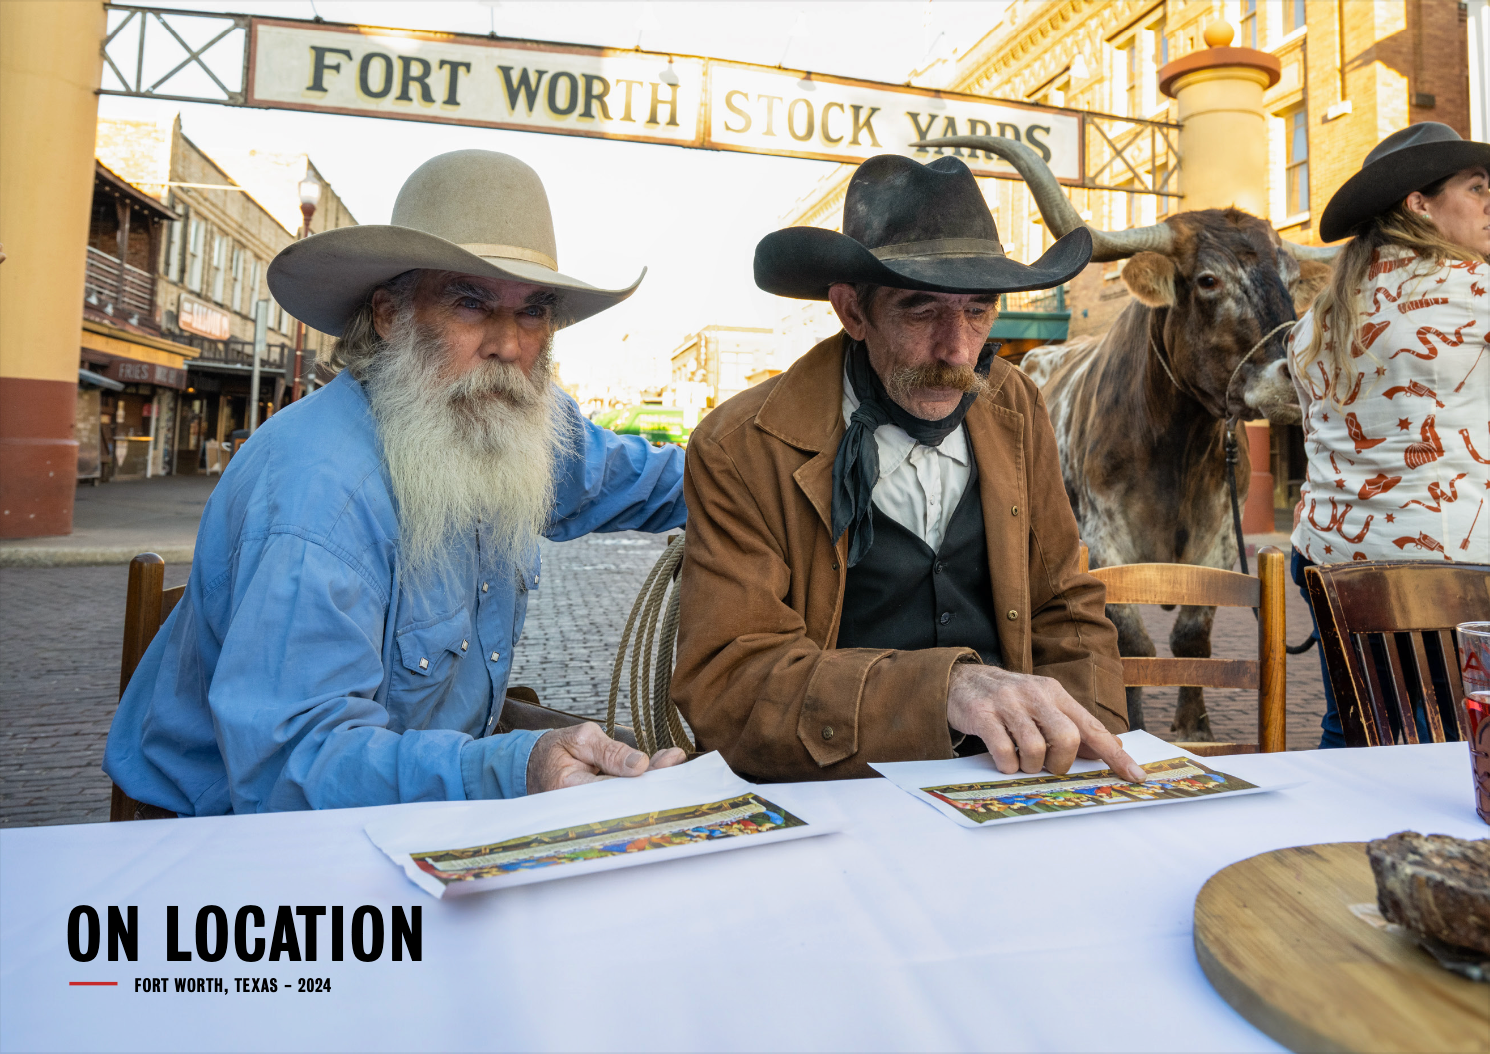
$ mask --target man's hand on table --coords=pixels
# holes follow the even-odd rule
[[[640,775],[650,768],[665,768],[681,763],[686,759],[685,751],[675,747],[658,751],[649,759],[635,748],[607,737],[597,724],[585,723],[545,732],[536,742],[529,757],[527,773],[527,791],[531,794],[616,777],[632,777]]]
[[[947,704],[947,723],[961,733],[980,736],[1001,773],[1011,774],[1020,771],[1035,773],[1044,768],[1057,775],[1066,773],[1077,756],[1101,760],[1125,779],[1141,783],[1148,775],[1123,749],[1121,742],[1052,678],[1011,672],[997,667],[962,663],[952,669]]]

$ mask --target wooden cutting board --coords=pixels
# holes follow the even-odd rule
[[[1443,969],[1410,939],[1364,920],[1352,911],[1352,905],[1376,905],[1375,885],[1363,842],[1297,847],[1270,852],[1231,865],[1210,878],[1196,899],[1193,940],[1201,967],[1217,991],[1247,1020],[1292,1051],[1490,1051],[1490,985],[1474,982]]]

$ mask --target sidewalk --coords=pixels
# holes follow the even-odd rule
[[[168,564],[190,562],[201,512],[219,477],[191,474],[77,487],[74,512],[74,529],[71,535],[0,542],[0,567],[43,567],[126,564],[140,552],[157,552]]]

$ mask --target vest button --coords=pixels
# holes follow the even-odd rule
[[[936,561],[933,569],[935,574],[940,574],[943,572],[944,564],[942,561]]]
[[[1007,618],[1011,621],[1017,620],[1018,614],[1016,610],[1011,609],[1007,613]]]
[[[952,617],[952,612],[942,612],[938,620],[943,626],[949,623]]]
[[[832,565],[832,569],[836,571],[839,570],[839,563],[835,560]]]
[[[831,740],[835,734],[834,729],[830,726],[825,726],[822,730],[821,735],[824,740],[827,741]]]
[[[1019,514],[1019,506],[1015,505],[1011,507],[1011,515],[1017,517]]]

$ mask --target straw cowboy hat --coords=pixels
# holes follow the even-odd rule
[[[1449,126],[1435,122],[1420,122],[1389,135],[1368,153],[1360,171],[1345,182],[1328,202],[1320,221],[1320,238],[1327,243],[1347,237],[1362,223],[1386,211],[1412,193],[1444,177],[1474,166],[1490,168],[1490,144],[1464,140]]]
[[[641,282],[645,269],[629,287],[613,290],[597,288],[560,272],[548,198],[537,172],[515,157],[473,148],[436,155],[413,172],[400,189],[389,225],[365,225],[333,229],[290,244],[275,257],[266,274],[273,296],[292,316],[323,332],[338,336],[375,287],[411,269],[433,269],[536,284],[553,289],[560,297],[555,317],[560,325],[570,325],[626,300]]]
[[[1066,282],[1084,269],[1092,254],[1091,233],[1082,225],[1061,238],[1032,265],[1020,264],[1005,255],[992,215],[971,171],[956,157],[942,157],[925,165],[898,155],[878,155],[859,165],[846,191],[842,234],[816,227],[792,227],[767,235],[757,246],[753,268],[758,286],[769,293],[801,299],[826,300],[832,283],[871,283],[891,287],[954,293],[1008,292],[1049,288]]]

